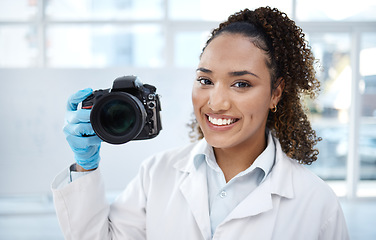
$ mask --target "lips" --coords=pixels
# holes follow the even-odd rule
[[[215,117],[207,115],[207,118],[210,123],[217,126],[227,126],[232,124],[238,121],[240,119],[236,118],[225,118]]]

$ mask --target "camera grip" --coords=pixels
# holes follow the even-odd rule
[[[94,94],[89,95],[83,102],[82,100],[82,103],[81,108],[84,109],[92,109],[92,108],[94,104],[94,98],[95,98]]]

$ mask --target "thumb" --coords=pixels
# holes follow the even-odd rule
[[[78,104],[82,102],[84,100],[90,95],[91,95],[93,91],[91,88],[88,88],[81,90],[70,96],[67,103],[67,110],[72,111],[78,110],[77,109]]]

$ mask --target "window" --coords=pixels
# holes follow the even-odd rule
[[[196,0],[192,1],[172,0],[111,0],[107,1],[93,0],[31,0],[12,1],[0,0],[0,67],[10,68],[15,67],[79,68],[129,67],[148,67],[155,68],[171,66],[183,67],[194,66],[197,62],[200,51],[197,51],[208,36],[207,32],[232,13],[246,7],[254,8],[265,3],[261,0],[250,2],[243,0],[232,1]],[[273,0],[268,2],[289,14],[292,12],[292,0],[277,1]],[[16,11],[20,14],[9,14]],[[21,55],[23,60],[19,61]]]
[[[25,25],[20,25],[16,24],[14,25],[0,25],[0,67],[37,67],[38,50],[36,30],[35,26]]]
[[[25,1],[27,0],[14,1],[0,0],[0,21],[9,21],[7,22],[13,21],[17,22],[22,21],[27,21],[32,20],[36,17],[37,11],[37,1]]]
[[[376,180],[376,71],[373,58],[376,56],[376,33],[366,33],[368,32],[362,34],[361,39],[360,66],[361,83],[360,87],[361,99],[360,97],[361,104],[361,108],[360,112],[361,116],[360,126],[359,147],[360,169],[360,178],[363,180]]]
[[[263,0],[255,0],[251,1],[247,0],[238,0],[234,1],[222,0],[194,0],[190,1],[180,0],[170,0],[169,3],[169,17],[174,20],[187,20],[210,21],[222,21],[226,19],[229,15],[237,11],[241,10],[245,8],[253,9],[266,4],[275,7],[284,12],[290,16],[292,12],[292,0],[271,0],[267,1],[267,3]]]
[[[46,2],[45,15],[49,20],[73,21],[86,20],[90,21],[95,20],[109,20],[114,22],[121,20],[155,20],[162,19],[164,15],[163,8],[163,0],[109,0],[105,1],[95,0],[50,0]]]
[[[312,124],[318,135],[323,139],[317,146],[320,152],[319,160],[309,167],[322,178],[328,180],[342,180],[346,179],[347,148],[349,121],[348,117],[350,106],[351,83],[350,44],[350,35],[346,33],[313,33],[308,35],[308,39],[317,60],[317,76],[320,81],[322,89],[318,98],[315,102],[310,103],[310,107],[312,116]]]
[[[296,0],[296,16],[299,21],[357,21],[361,22],[368,21],[376,21],[376,15],[374,14],[376,10],[376,5],[375,1],[371,0],[346,1],[340,0],[333,0],[329,1],[325,0],[308,1],[304,0]]]
[[[79,67],[83,68],[96,67],[102,68],[105,67],[128,66],[141,67],[160,67],[164,65],[162,53],[163,46],[163,34],[160,26],[153,24],[137,24],[130,26],[116,26],[108,24],[94,25],[87,24],[73,25],[68,24],[66,25],[59,24],[48,28],[46,34],[49,42],[46,54],[46,67]],[[152,43],[149,42],[152,38]]]

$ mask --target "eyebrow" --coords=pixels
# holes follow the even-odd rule
[[[243,70],[245,71],[238,71],[230,72],[229,75],[234,76],[241,76],[246,75],[248,74],[256,77],[259,78],[259,76],[249,71]]]
[[[229,75],[232,76],[243,76],[248,74],[256,77],[259,78],[259,76],[254,73],[253,73],[249,71],[245,70],[243,71],[237,71],[229,72]],[[199,68],[195,71],[200,71],[206,73],[212,73],[212,71],[208,69],[204,68],[200,67],[202,68]]]
[[[212,73],[212,71],[208,69],[204,68],[200,67],[202,68],[199,68],[195,71],[200,71],[206,73]]]

